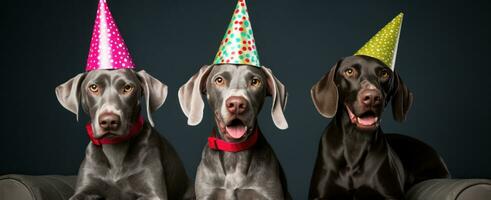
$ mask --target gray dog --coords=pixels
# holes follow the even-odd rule
[[[130,69],[119,69],[117,70],[97,70],[79,74],[65,83],[56,88],[56,94],[59,101],[64,107],[78,116],[79,104],[92,120],[87,126],[92,142],[88,144],[84,161],[82,163],[79,171],[75,194],[71,199],[184,199],[193,198],[193,188],[180,160],[174,149],[165,139],[161,138],[153,127],[153,123],[150,113],[158,109],[165,101],[168,87],[144,71],[135,72]],[[141,116],[140,100],[143,95],[145,100],[149,123],[144,122]]]
[[[265,139],[259,132],[256,117],[262,106],[266,96],[272,96],[272,117],[276,126],[281,129],[286,129],[288,125],[282,112],[286,103],[287,95],[285,88],[281,82],[275,78],[269,68],[244,65],[223,64],[219,65],[204,66],[184,85],[179,89],[179,100],[184,113],[188,118],[188,125],[197,125],[202,121],[204,105],[201,95],[205,93],[208,101],[214,113],[218,134],[212,138],[235,144],[255,140],[249,147],[232,152],[228,151],[219,151],[205,147],[202,154],[202,158],[197,171],[195,186],[197,199],[276,199],[274,200],[289,198],[285,177],[282,169],[272,149]]]

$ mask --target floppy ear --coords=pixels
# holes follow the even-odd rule
[[[392,103],[392,111],[394,119],[399,122],[403,122],[405,120],[407,112],[408,112],[412,104],[413,100],[413,95],[406,86],[403,82],[399,75],[395,72],[394,73],[394,90],[391,103]]]
[[[181,108],[184,113],[188,118],[188,125],[194,126],[200,123],[203,117],[204,102],[201,96],[205,91],[205,84],[208,76],[211,70],[213,65],[204,65],[199,71],[199,72],[194,75],[182,86],[180,88],[178,92],[178,96]]]
[[[338,108],[338,89],[334,81],[335,74],[340,61],[338,61],[335,65],[331,67],[330,71],[321,78],[311,89],[311,97],[316,108],[319,113],[323,116],[327,118],[331,118],[335,116]]]
[[[270,69],[266,67],[262,66],[261,68],[264,72],[267,77],[268,95],[272,96],[272,105],[271,112],[272,118],[274,123],[278,128],[283,130],[288,128],[288,124],[284,115],[283,111],[285,108],[287,101],[287,92],[285,86],[275,77]]]
[[[166,99],[168,93],[168,89],[166,85],[162,83],[157,79],[152,76],[145,71],[141,70],[136,73],[141,83],[141,87],[143,88],[143,93],[147,109],[147,116],[150,123],[153,128],[154,124],[151,113],[155,111],[162,106]]]
[[[80,86],[82,82],[85,77],[85,73],[80,73],[66,82],[56,87],[55,92],[58,100],[62,106],[76,115],[76,118],[78,122],[79,105],[80,99]]]

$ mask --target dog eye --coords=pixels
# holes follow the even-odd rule
[[[89,90],[94,93],[98,93],[99,89],[97,85],[96,84],[93,84],[89,85]]]
[[[387,79],[389,78],[389,72],[386,70],[384,70],[382,71],[380,76],[382,77],[380,78]]]
[[[347,77],[351,77],[355,75],[355,73],[354,69],[350,68],[349,68],[345,70],[344,73]]]
[[[223,85],[224,81],[222,77],[217,77],[215,80],[216,85]]]
[[[260,85],[261,83],[261,81],[259,79],[255,78],[253,78],[250,83],[250,85],[256,87]]]
[[[131,85],[125,85],[123,88],[123,93],[126,94],[127,94],[133,91],[134,87]]]

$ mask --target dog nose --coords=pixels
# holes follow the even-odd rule
[[[364,91],[363,91],[360,96],[361,100],[360,98],[361,103],[367,106],[375,106],[380,104],[381,102],[381,93],[376,90],[369,89]]]
[[[228,98],[225,103],[226,103],[226,107],[229,112],[233,114],[240,114],[247,110],[247,104],[245,98],[237,96],[232,96]]]
[[[99,116],[99,125],[102,129],[107,130],[117,130],[119,127],[121,123],[120,117],[117,115],[113,113],[104,113]]]

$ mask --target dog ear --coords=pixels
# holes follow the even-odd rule
[[[405,120],[407,112],[408,112],[412,104],[413,100],[413,95],[406,86],[403,82],[399,75],[395,72],[394,73],[394,87],[392,99],[391,101],[392,105],[392,111],[394,119],[399,122],[403,122]]]
[[[166,85],[162,83],[157,79],[152,76],[145,71],[141,70],[136,73],[141,83],[141,87],[143,88],[143,93],[147,109],[147,116],[150,123],[153,128],[154,124],[151,113],[155,111],[162,106],[166,99],[168,93],[168,89]]]
[[[194,75],[182,86],[180,88],[178,92],[178,96],[181,108],[184,113],[187,117],[188,121],[187,120],[188,125],[194,126],[200,123],[203,117],[204,102],[201,95],[205,93],[206,88],[206,81],[211,70],[213,65],[204,65],[199,71],[199,72]]]
[[[316,108],[319,113],[326,118],[330,118],[334,117],[337,111],[338,107],[338,89],[334,81],[334,79],[338,66],[341,61],[339,61],[335,65],[331,67],[330,71],[321,78],[311,89],[311,97]]]
[[[272,96],[272,105],[271,112],[272,118],[274,123],[278,128],[283,130],[288,128],[288,124],[284,115],[283,111],[285,108],[287,101],[287,92],[285,86],[275,77],[270,69],[266,67],[262,66],[261,69],[263,70],[267,77],[268,95]]]
[[[80,99],[80,86],[83,81],[85,77],[85,73],[80,73],[66,82],[60,85],[55,88],[55,92],[58,100],[62,106],[76,115],[76,118],[78,122],[79,105]]]

